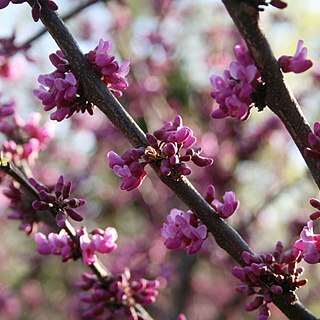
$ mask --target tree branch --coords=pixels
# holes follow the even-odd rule
[[[260,26],[259,13],[258,8],[248,2],[236,0],[222,0],[226,8],[246,43],[266,85],[266,105],[278,116],[285,126],[299,150],[307,165],[317,186],[320,188],[320,171],[317,167],[316,161],[308,157],[304,156],[304,149],[309,146],[308,140],[308,136],[312,131],[298,103],[293,95],[284,79],[278,63]]]

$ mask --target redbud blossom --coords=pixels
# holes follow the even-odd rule
[[[137,315],[140,320],[144,319],[143,315],[140,315],[139,311],[134,309],[135,306],[139,304],[144,306],[154,303],[158,294],[159,281],[155,280],[151,281],[145,279],[141,279],[137,281],[130,279],[130,274],[127,269],[125,273],[115,276],[108,282],[108,285],[102,284],[96,275],[84,273],[82,276],[83,282],[75,284],[77,288],[87,292],[80,299],[84,302],[89,304],[88,310],[84,311],[83,316],[93,319],[103,319],[107,320],[118,319],[135,319]],[[134,317],[132,311],[136,312]]]
[[[114,173],[123,179],[120,189],[130,191],[139,187],[143,181],[146,175],[144,168],[148,163],[154,163],[158,164],[162,173],[167,176],[171,175],[174,179],[179,180],[183,176],[191,174],[191,170],[185,163],[191,161],[196,165],[200,167],[210,166],[213,162],[212,159],[199,155],[202,151],[201,147],[192,147],[197,139],[193,136],[193,132],[188,126],[183,126],[183,122],[181,116],[176,116],[173,123],[168,121],[164,126],[153,133],[147,133],[146,136],[150,144],[147,148],[133,148],[129,150],[121,157],[112,151],[107,154],[109,162],[109,167],[113,169]]]
[[[197,252],[201,249],[203,243],[207,236],[207,227],[201,223],[194,213],[191,211],[184,212],[174,208],[167,217],[167,222],[169,223],[164,223],[161,231],[161,235],[166,238],[165,245],[168,249],[178,250],[182,250],[186,248],[188,254],[193,254]]]
[[[239,292],[251,296],[257,294],[245,307],[245,311],[252,311],[258,309],[259,315],[259,319],[267,319],[271,316],[268,304],[272,302],[275,297],[283,293],[287,294],[288,300],[292,303],[296,301],[295,290],[306,284],[306,280],[299,280],[300,275],[303,273],[303,268],[297,268],[297,260],[299,255],[296,250],[286,253],[283,252],[283,245],[279,240],[273,253],[254,255],[246,251],[242,252],[242,258],[246,265],[245,267],[234,266],[231,273],[243,283],[235,288]]]
[[[312,264],[319,263],[320,261],[320,234],[314,234],[313,229],[313,221],[308,221],[306,226],[305,226],[300,234],[300,239],[295,242],[294,247],[299,251],[303,258],[307,263]]]
[[[311,60],[307,59],[307,57],[308,51],[306,47],[303,47],[303,40],[299,40],[297,46],[296,53],[292,56],[281,56],[278,60],[278,62],[283,72],[287,73],[288,72],[301,73],[307,70],[312,67],[313,64]]]
[[[144,168],[147,163],[145,162],[140,162],[140,158],[144,155],[144,148],[136,149],[135,148],[129,150],[121,157],[112,151],[107,154],[107,157],[109,161],[109,167],[113,170],[115,174],[123,179],[120,189],[123,190],[130,191],[139,187],[142,183],[146,175]]]
[[[34,200],[32,204],[33,208],[40,211],[47,210],[50,208],[54,208],[56,211],[56,221],[59,227],[64,228],[67,214],[71,218],[76,221],[82,221],[83,219],[74,209],[79,207],[85,204],[85,200],[81,199],[73,198],[69,199],[72,183],[71,185],[71,181],[64,181],[64,177],[60,176],[56,184],[50,187],[41,185],[33,179],[29,179],[30,183],[39,191],[39,200]]]
[[[314,125],[313,132],[309,133],[308,138],[308,140],[310,147],[305,148],[304,152],[305,156],[308,156],[312,158],[317,160],[317,167],[320,168],[320,122],[315,122]]]
[[[90,64],[94,66],[94,67],[101,79],[107,86],[112,93],[118,98],[122,96],[122,91],[127,88],[128,84],[126,77],[128,75],[130,68],[129,69],[130,61],[126,59],[119,67],[119,63],[115,60],[115,56],[109,54],[112,48],[112,41],[105,41],[101,38],[98,45],[94,50],[89,52],[86,56]]]
[[[113,252],[117,247],[116,241],[118,237],[117,230],[109,226],[106,230],[96,229],[89,233],[85,227],[81,227],[83,228],[76,230],[76,235],[73,240],[63,228],[59,234],[51,233],[47,236],[41,233],[36,233],[34,239],[38,246],[37,251],[43,255],[61,255],[63,262],[72,259],[76,260],[81,256],[84,264],[89,265],[93,264],[97,260],[96,251],[104,254]],[[76,247],[79,242],[80,248]]]
[[[215,199],[215,189],[213,185],[209,185],[207,191],[205,198],[208,203],[213,207],[219,216],[221,218],[225,219],[232,215],[238,208],[240,204],[240,201],[236,199],[235,194],[233,191],[229,191],[224,194],[223,198],[223,202],[218,201],[220,200]]]
[[[211,115],[214,118],[224,118],[230,116],[242,121],[247,119],[250,114],[251,105],[253,102],[252,95],[259,82],[260,74],[252,59],[248,50],[242,45],[235,45],[234,50],[237,60],[232,62],[230,65],[230,70],[225,70],[223,77],[215,75],[211,76],[210,81],[213,87],[213,91],[211,93],[211,97],[215,99],[218,104],[218,108],[213,111]]]

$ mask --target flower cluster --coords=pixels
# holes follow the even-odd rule
[[[177,115],[173,122],[167,122],[163,127],[152,134],[147,132],[146,136],[150,144],[147,148],[133,148],[129,150],[121,157],[112,151],[107,154],[109,162],[109,167],[113,169],[116,175],[124,179],[120,189],[129,191],[139,187],[143,181],[146,175],[144,168],[147,163],[155,163],[159,165],[162,173],[167,176],[171,175],[174,179],[178,180],[182,177],[190,174],[191,170],[185,163],[191,161],[199,167],[204,167],[212,164],[213,160],[209,158],[201,156],[202,148],[191,148],[197,140],[193,135],[193,131],[188,127],[183,125],[182,118]]]
[[[311,219],[310,221],[308,221],[306,227],[305,225],[300,235],[300,239],[296,241],[294,245],[295,249],[297,249],[302,257],[307,263],[311,264],[315,264],[320,262],[320,234],[314,234],[313,229],[313,222]]]
[[[144,148],[132,148],[124,153],[122,157],[121,157],[111,150],[107,155],[109,162],[109,167],[113,170],[115,174],[123,179],[120,189],[130,191],[139,187],[143,181],[146,175],[144,168],[147,162],[142,162],[140,161],[145,153]]]
[[[9,208],[13,211],[8,215],[8,219],[20,220],[21,222],[19,229],[24,230],[27,234],[31,234],[32,232],[37,226],[40,220],[37,214],[32,206],[32,202],[33,200],[30,195],[26,193],[21,191],[21,188],[16,186],[15,184],[11,182],[8,188],[3,191],[3,193],[10,201]]]
[[[281,0],[273,0],[269,1],[265,0],[252,0],[250,1],[257,5],[260,11],[263,11],[263,9],[258,6],[268,6],[269,4],[279,9],[283,9],[287,7],[287,3]]]
[[[287,73],[288,72],[301,73],[311,68],[313,65],[312,61],[308,59],[307,58],[308,51],[306,47],[303,47],[303,40],[299,40],[297,46],[296,53],[292,56],[284,56],[286,55],[281,56],[278,60],[278,62],[283,72]]]
[[[146,318],[135,309],[135,304],[146,305],[154,303],[158,294],[159,281],[155,280],[151,281],[144,279],[136,281],[130,279],[130,273],[127,271],[122,274],[113,277],[109,282],[107,287],[93,274],[83,273],[82,278],[83,282],[76,284],[77,287],[82,290],[88,292],[79,299],[84,302],[89,304],[89,308],[83,313],[83,316],[92,319],[103,319],[107,320],[116,319],[136,319],[143,320]]]
[[[56,221],[59,227],[64,228],[66,219],[66,214],[71,218],[76,221],[82,221],[83,219],[74,209],[79,207],[85,204],[85,200],[81,199],[73,198],[69,199],[72,183],[71,185],[71,181],[64,181],[64,177],[60,176],[57,182],[54,186],[47,186],[41,185],[33,179],[31,177],[29,180],[33,187],[39,191],[39,200],[34,200],[32,203],[33,208],[40,211],[45,210],[52,208],[56,211]]]
[[[310,147],[305,148],[304,152],[305,156],[308,156],[317,160],[318,161],[317,164],[318,168],[320,168],[320,122],[315,122],[314,124],[314,128],[313,132],[309,134],[308,139],[308,140]]]
[[[213,207],[219,216],[221,218],[225,219],[232,215],[238,208],[240,204],[240,201],[236,199],[235,194],[233,191],[229,191],[224,194],[223,199],[223,203],[216,199],[214,199],[215,197],[215,189],[213,185],[209,185],[205,196],[205,200]]]
[[[74,113],[87,111],[91,116],[93,113],[93,106],[84,96],[82,88],[74,73],[71,70],[70,64],[62,52],[60,50],[49,56],[51,62],[56,67],[55,71],[49,74],[41,75],[37,78],[41,86],[37,89],[33,90],[33,94],[41,100],[45,111],[49,111],[57,107],[56,111],[51,114],[50,118],[53,120],[61,121],[72,116]],[[110,55],[111,45],[111,41],[104,41],[101,39],[98,46],[92,51],[86,54],[88,61],[94,68],[101,79],[116,97],[121,97],[122,91],[126,89],[128,85],[126,77],[129,71],[129,60],[125,60],[121,65],[116,61],[114,56]]]
[[[127,58],[119,67],[119,63],[115,60],[115,56],[110,55],[112,45],[111,41],[105,41],[100,38],[99,45],[92,51],[91,51],[86,55],[89,63],[93,66],[103,82],[106,84],[109,89],[117,98],[122,96],[122,91],[127,88],[128,84],[126,77],[128,74],[130,69],[129,68],[130,62]]]
[[[34,239],[38,246],[37,251],[43,255],[59,255],[62,257],[62,261],[65,262],[71,259],[75,260],[82,256],[83,262],[87,265],[93,264],[97,258],[95,253],[98,252],[106,254],[114,251],[117,247],[116,241],[118,236],[116,229],[109,227],[105,230],[99,229],[95,229],[89,234],[84,226],[82,228],[76,231],[76,235],[73,240],[63,228],[58,234],[54,233],[50,233],[47,237],[42,233],[36,233]]]
[[[259,313],[259,320],[267,320],[270,316],[270,311],[267,305],[272,302],[274,297],[283,293],[288,293],[292,303],[296,301],[295,290],[306,284],[307,280],[299,280],[300,275],[304,272],[302,267],[297,268],[297,255],[294,251],[287,253],[283,253],[283,246],[281,242],[278,242],[274,252],[265,254],[255,255],[251,254],[246,251],[242,252],[242,258],[246,265],[245,267],[234,266],[232,270],[232,274],[244,283],[241,285],[237,286],[236,290],[241,293],[245,294],[249,296],[256,295],[245,307],[246,311],[252,311],[258,309]]]
[[[213,91],[211,93],[211,97],[215,99],[218,104],[218,108],[213,111],[211,115],[214,118],[223,118],[231,116],[239,120],[245,120],[249,117],[251,106],[253,102],[252,96],[259,83],[260,74],[251,57],[247,48],[242,45],[236,45],[234,48],[234,52],[236,56],[236,61],[233,61],[230,65],[230,70],[225,70],[223,77],[215,75],[210,77],[210,81],[213,87]]]
[[[41,116],[39,113],[32,113],[27,123],[25,123],[21,118],[14,114],[12,118],[7,117],[13,110],[13,104],[9,103],[5,108],[3,112],[6,116],[5,119],[0,119],[0,131],[6,135],[8,140],[4,141],[2,147],[3,151],[10,160],[14,160],[16,164],[20,163],[22,159],[28,159],[29,164],[33,164],[34,160],[38,157],[39,151],[44,150],[51,140],[53,132],[49,124],[40,128]]]
[[[187,254],[193,254],[197,252],[201,249],[203,243],[207,236],[207,227],[201,223],[195,214],[191,211],[186,212],[173,208],[167,218],[167,223],[164,223],[161,232],[162,236],[166,238],[165,245],[168,249],[181,250],[187,248]]]

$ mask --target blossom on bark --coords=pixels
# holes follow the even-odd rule
[[[219,216],[221,218],[225,219],[232,215],[238,208],[240,204],[240,201],[236,199],[235,194],[233,191],[229,191],[224,194],[223,198],[223,202],[218,201],[220,200],[215,199],[215,189],[213,185],[209,185],[205,197],[206,201],[213,207]]]
[[[120,189],[123,190],[130,191],[139,187],[142,183],[146,176],[144,168],[147,163],[140,160],[144,154],[144,148],[134,148],[125,152],[125,154],[121,157],[113,151],[108,152],[107,157],[109,161],[109,167],[113,170],[115,174],[123,179]]]
[[[169,249],[178,250],[182,250],[186,248],[188,254],[194,254],[198,252],[201,248],[203,243],[207,236],[207,227],[201,223],[195,214],[191,211],[186,212],[173,208],[167,218],[168,223],[164,223],[161,230],[161,234],[165,239],[165,246]]]
[[[202,147],[192,147],[196,142],[196,137],[194,137],[193,132],[189,127],[183,125],[183,121],[180,116],[176,116],[173,122],[168,122],[161,128],[157,130],[152,134],[148,133],[146,135],[150,145],[145,152],[146,157],[149,162],[159,163],[162,174],[167,176],[171,175],[174,179],[178,180],[183,176],[191,174],[191,170],[186,163],[191,161],[196,165],[200,167],[210,166],[213,162],[213,159],[199,155],[202,151]]]
[[[284,56],[286,55],[281,56],[278,60],[278,62],[283,72],[287,73],[288,72],[301,73],[309,69],[313,66],[313,64],[311,60],[307,58],[308,51],[306,47],[302,47],[304,43],[303,40],[299,40],[297,46],[296,53],[292,56]]]
[[[218,104],[218,108],[213,111],[211,115],[214,118],[234,117],[238,120],[245,120],[249,117],[251,108],[253,103],[252,95],[259,83],[260,74],[251,57],[249,52],[245,46],[239,44],[234,47],[234,52],[236,56],[236,61],[231,62],[229,70],[225,70],[223,76],[214,75],[209,78],[214,90],[211,92],[211,96]]]
[[[295,242],[294,247],[298,250],[305,261],[310,264],[315,264],[320,262],[320,234],[314,234],[313,227],[313,222],[311,219],[310,221],[308,221],[306,227],[305,225],[300,235],[300,239]]]
[[[96,229],[89,233],[85,227],[76,230],[76,236],[72,239],[68,233],[63,228],[58,234],[54,233],[51,233],[47,236],[42,233],[36,233],[34,239],[38,246],[37,251],[43,255],[61,255],[63,263],[71,259],[75,260],[81,257],[84,264],[89,265],[93,264],[97,260],[96,251],[105,254],[110,253],[116,249],[117,247],[116,241],[118,237],[116,229],[109,227],[104,230],[100,229]],[[79,242],[79,248],[77,245]]]
[[[82,221],[83,219],[81,215],[77,213],[74,209],[79,207],[85,204],[85,200],[81,199],[73,198],[69,199],[70,194],[72,185],[70,181],[65,181],[64,177],[60,176],[57,182],[54,186],[47,186],[41,185],[33,179],[29,179],[30,183],[39,191],[39,200],[34,200],[32,204],[33,208],[40,211],[45,210],[52,208],[56,209],[56,221],[59,227],[64,228],[67,215],[71,218],[76,221]]]
[[[102,39],[100,39],[98,46],[93,50],[86,54],[89,63],[94,66],[95,70],[112,93],[118,98],[122,96],[122,91],[128,87],[128,83],[126,77],[128,75],[130,68],[129,69],[130,62],[127,58],[121,65],[115,60],[115,56],[111,55],[110,52],[112,48],[112,44],[111,41],[105,41]]]
[[[40,84],[39,88],[33,90],[33,94],[41,100],[45,111],[49,111],[55,108],[57,109],[49,116],[53,120],[61,121],[72,116],[75,113],[87,111],[91,116],[93,113],[93,106],[85,97],[81,85],[72,70],[69,62],[60,49],[57,52],[50,55],[49,58],[52,64],[56,67],[55,71],[49,74],[40,75],[37,80]],[[114,56],[110,55],[110,51],[112,46],[111,42],[100,39],[99,44],[96,48],[85,55],[88,61],[94,68],[101,79],[116,97],[122,97],[122,91],[126,89],[128,85],[126,77],[129,72],[129,60],[125,60],[121,65],[116,61]]]
[[[245,267],[234,266],[231,273],[243,283],[235,288],[238,292],[249,296],[256,295],[245,307],[245,311],[251,311],[258,310],[259,314],[259,319],[266,320],[271,316],[268,306],[278,295],[286,294],[289,302],[294,303],[297,299],[295,292],[298,288],[306,284],[307,280],[299,278],[305,270],[301,267],[297,268],[298,253],[294,250],[287,253],[283,252],[283,244],[279,241],[277,244],[274,252],[270,253],[255,255],[245,251],[242,252],[242,258],[246,265]]]
[[[130,271],[126,270],[123,274],[116,275],[108,282],[108,286],[102,284],[96,275],[93,274],[83,273],[82,278],[83,282],[76,283],[76,287],[86,292],[87,293],[80,297],[80,300],[88,304],[88,309],[84,311],[83,316],[88,318],[109,320],[116,319],[130,319],[134,317],[133,312],[135,306],[139,304],[143,306],[153,304],[155,301],[158,294],[159,281],[155,280],[151,280],[141,279],[137,281],[131,279]],[[137,309],[134,311],[136,319],[144,319]]]

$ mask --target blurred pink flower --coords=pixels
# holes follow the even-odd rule
[[[284,56],[286,55],[281,56],[278,60],[280,66],[283,72],[287,73],[288,72],[301,73],[307,70],[312,67],[313,64],[311,60],[307,59],[307,57],[308,51],[306,47],[303,47],[303,40],[299,40],[297,46],[296,53],[292,56]]]

